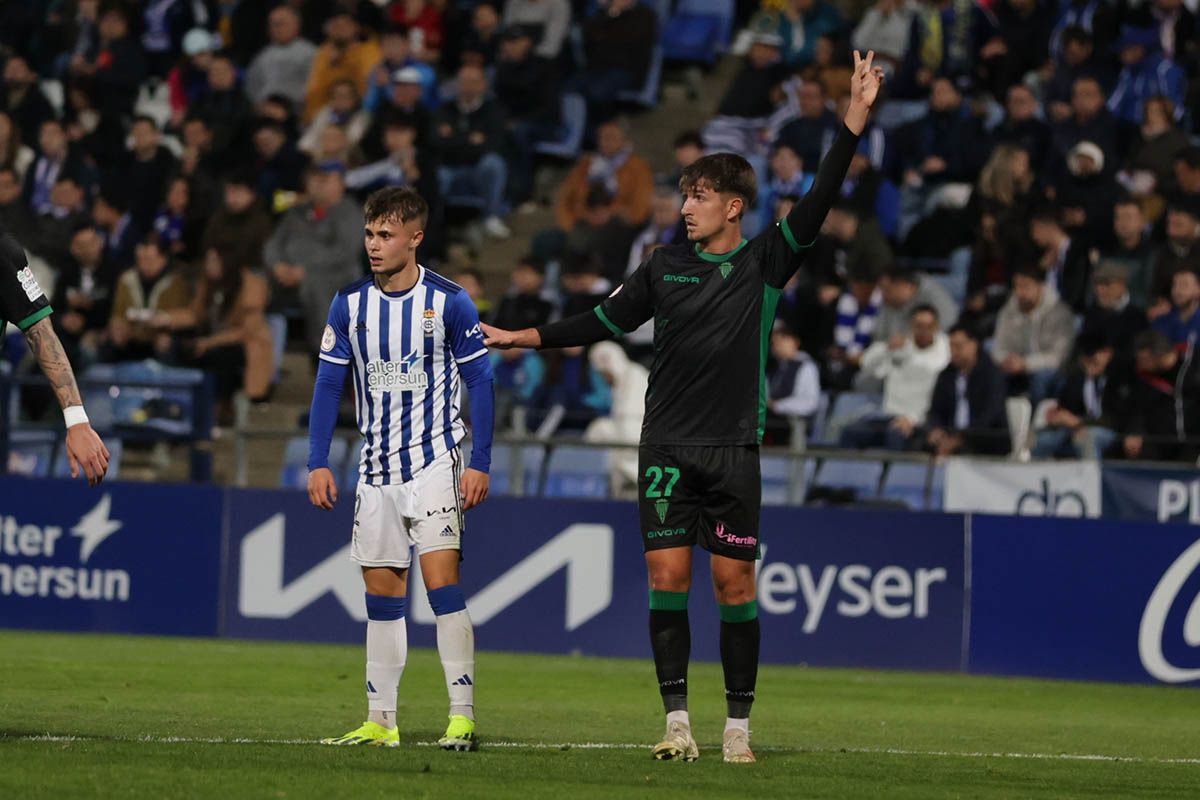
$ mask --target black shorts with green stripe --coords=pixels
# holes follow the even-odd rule
[[[727,446],[643,444],[639,449],[639,518],[645,551],[699,545],[710,553],[751,562],[759,556],[759,527],[761,503],[761,479],[758,447],[753,445]]]

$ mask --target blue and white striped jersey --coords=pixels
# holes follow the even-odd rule
[[[475,305],[462,287],[420,266],[418,280],[412,289],[401,294],[382,292],[369,276],[341,290],[332,302],[321,345],[320,358],[336,365],[352,364],[359,429],[364,438],[360,459],[360,480],[373,486],[406,482],[434,460],[456,447],[467,433],[460,415],[460,365],[487,355]]]

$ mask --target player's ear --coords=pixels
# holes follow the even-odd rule
[[[745,202],[743,198],[737,195],[732,195],[727,202],[726,211],[727,221],[733,222],[741,217],[744,212]]]
[[[423,240],[424,238],[424,230],[419,230],[414,232],[410,241],[409,248],[411,250],[416,250]]]

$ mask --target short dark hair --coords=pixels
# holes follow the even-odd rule
[[[516,261],[516,268],[523,267],[528,267],[540,275],[545,276],[546,265],[544,260],[532,254],[526,254]]]
[[[1139,333],[1134,339],[1133,346],[1135,352],[1148,351],[1157,357],[1172,351],[1173,346],[1169,338],[1161,332],[1150,329]]]
[[[150,231],[142,236],[137,243],[139,245],[151,246],[157,249],[163,256],[169,256],[169,248],[164,238],[155,231]]]
[[[947,335],[949,336],[958,333],[962,333],[977,343],[982,340],[979,329],[974,324],[964,321],[959,321],[948,330]]]
[[[1191,145],[1179,151],[1174,157],[1173,161],[1184,163],[1189,169],[1200,169],[1200,145]]]
[[[757,197],[757,180],[753,169],[747,160],[741,156],[731,153],[724,152],[703,156],[684,169],[679,182],[679,187],[682,192],[688,192],[702,184],[720,194],[733,194],[741,197],[748,208],[754,204]]]
[[[411,187],[387,187],[376,191],[368,197],[364,207],[364,217],[367,222],[398,222],[403,224],[417,219],[423,227],[428,219],[429,209],[427,202]]]
[[[1030,218],[1030,222],[1040,222],[1053,224],[1062,228],[1062,224],[1058,211],[1053,205],[1045,204],[1036,208]]]
[[[919,285],[920,279],[916,271],[902,264],[893,263],[884,269],[882,276],[892,281],[903,281],[915,285]]]
[[[1092,38],[1086,29],[1078,25],[1068,25],[1063,29],[1061,38],[1064,45],[1073,42],[1081,44],[1092,44]]]
[[[1096,332],[1086,332],[1077,339],[1077,348],[1080,355],[1090,357],[1102,350],[1113,346],[1103,334]]]
[[[482,286],[484,283],[484,277],[480,270],[474,267],[466,266],[460,268],[455,271],[455,276],[466,276],[474,279]]]
[[[687,130],[675,137],[673,144],[673,149],[677,149],[688,146],[693,146],[703,150],[704,144],[702,137],[699,131],[695,130]]]
[[[144,123],[148,124],[156,131],[160,131],[160,126],[155,118],[146,114],[136,114],[131,121],[131,127],[139,123]]]
[[[935,320],[939,320],[940,316],[935,306],[927,303],[922,303],[917,305],[910,311],[909,315],[910,319],[921,313],[927,313],[932,315]]]
[[[1040,283],[1045,283],[1047,276],[1045,271],[1038,265],[1034,263],[1026,262],[1019,265],[1014,269],[1013,274],[1014,284],[1016,277],[1024,277],[1032,279]]]

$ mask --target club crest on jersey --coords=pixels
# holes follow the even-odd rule
[[[423,331],[425,336],[432,336],[435,331],[435,323],[437,312],[432,309],[426,309],[423,313]]]
[[[423,357],[420,350],[414,350],[399,361],[386,361],[379,358],[366,364],[367,385],[369,390],[377,393],[393,391],[408,391],[423,390],[427,388],[429,379],[422,366]]]
[[[16,276],[29,301],[32,302],[44,296],[43,291],[37,282],[30,268],[26,267],[17,272]]]
[[[326,324],[321,341],[321,350],[324,352],[329,352],[333,350],[336,342],[336,337],[335,332],[331,325]]]

